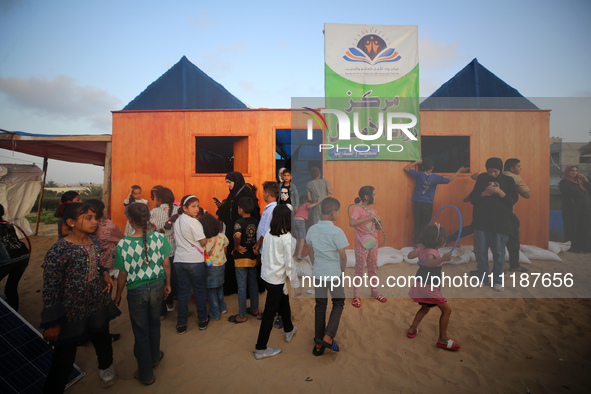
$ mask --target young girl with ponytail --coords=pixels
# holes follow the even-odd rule
[[[157,207],[150,211],[150,223],[155,227],[156,231],[164,234],[171,247],[169,258],[171,270],[171,285],[172,291],[169,296],[165,299],[161,311],[161,316],[164,317],[166,313],[174,311],[174,299],[177,295],[177,281],[174,266],[174,257],[176,247],[172,225],[167,226],[167,223],[171,222],[174,214],[175,216],[177,207],[174,205],[175,199],[173,192],[168,188],[161,186],[155,186],[152,190]]]
[[[175,266],[178,282],[178,307],[177,334],[181,335],[186,333],[188,318],[188,303],[192,287],[195,296],[198,318],[198,325],[201,331],[208,327],[209,319],[207,313],[206,294],[205,249],[207,241],[202,224],[196,219],[199,212],[199,199],[193,195],[187,195],[182,198],[178,217],[173,226],[176,245],[175,260]]]
[[[114,265],[120,270],[115,300],[116,306],[120,305],[123,287],[127,285],[127,299],[130,318],[135,339],[134,352],[138,365],[138,370],[133,376],[145,385],[152,385],[155,381],[153,370],[163,357],[163,353],[160,349],[160,312],[163,299],[171,293],[170,280],[170,266],[168,256],[171,250],[170,245],[163,234],[151,231],[149,207],[145,204],[136,202],[128,205],[124,211],[135,233],[121,240],[117,246]]]

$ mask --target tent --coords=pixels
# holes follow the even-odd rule
[[[25,216],[30,213],[34,205],[36,199],[41,189],[41,183],[43,171],[35,165],[7,164],[2,164],[0,167],[0,203],[5,208],[4,220],[9,221],[14,223],[25,231],[26,235],[31,235],[33,232]]]
[[[40,203],[43,198],[44,185],[47,172],[48,159],[52,159],[78,163],[99,165],[105,167],[105,173],[103,187],[103,199],[108,213],[110,190],[111,166],[111,135],[53,135],[35,134],[17,131],[9,131],[0,129],[0,148],[45,158],[42,173],[44,173],[42,185]],[[36,222],[39,223],[40,208]],[[33,203],[36,198],[38,190],[33,198]]]

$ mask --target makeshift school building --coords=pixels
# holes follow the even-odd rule
[[[320,140],[298,143],[307,139],[289,138],[295,133],[305,133],[305,125],[295,121],[291,109],[251,109],[184,57],[122,110],[113,112],[111,210],[112,219],[122,229],[125,225],[123,202],[131,185],[142,186],[142,197],[149,200],[150,189],[157,184],[171,188],[178,202],[183,195],[194,194],[200,199],[200,205],[209,212],[216,212],[213,197],[223,200],[229,193],[224,179],[228,171],[240,171],[247,182],[257,186],[260,205],[264,206],[261,183],[268,180],[277,180],[277,169],[296,151],[298,155],[298,171],[293,176],[301,195],[306,193],[305,185],[311,179],[303,167],[318,166],[335,191],[334,197],[341,201],[341,215],[336,224],[345,230],[350,244],[354,245],[354,230],[348,225],[347,208],[352,203],[362,185],[375,185],[378,197],[377,209],[385,229],[387,245],[397,249],[413,244],[412,194],[415,181],[402,171],[409,161],[325,161],[321,153],[315,154]],[[472,222],[472,205],[463,201],[475,184],[470,178],[471,173],[485,170],[485,162],[489,157],[520,158],[524,169],[522,175],[532,192],[531,200],[519,200],[514,209],[521,219],[521,243],[547,248],[548,242],[548,203],[549,111],[539,109],[475,60],[463,69],[422,104],[420,110],[420,133],[422,156],[434,159],[437,173],[450,177],[462,164],[470,166],[470,173],[461,175],[451,184],[438,187],[434,203],[434,212],[446,205],[456,205],[461,213],[464,225]],[[437,219],[451,233],[459,227],[458,215],[452,210],[444,210]],[[471,238],[465,238],[463,244],[471,244]]]

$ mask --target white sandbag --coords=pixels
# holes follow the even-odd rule
[[[403,257],[403,259],[406,263],[411,264],[417,264],[418,262],[418,257],[413,259],[409,259],[408,256],[409,253],[416,249],[413,247],[403,247],[399,252]]]
[[[346,249],[346,253],[347,261],[346,266],[347,268],[351,268],[355,267],[355,250],[353,249]]]
[[[306,259],[304,259],[299,261],[295,260],[296,266],[296,272],[299,277],[303,276],[308,277],[312,277],[312,266],[310,262]]]
[[[391,247],[383,247],[378,249],[377,267],[380,267],[386,264],[397,264],[403,262],[403,257],[401,253],[395,249]]]
[[[459,264],[464,264],[470,262],[470,254],[471,252],[463,250],[459,248],[455,248],[452,253],[452,259],[443,263],[445,264],[450,264],[454,265]],[[452,247],[443,247],[438,250],[441,256],[451,251]]]
[[[531,264],[531,262],[527,256],[523,251],[519,251],[519,258],[518,262],[521,264]],[[493,262],[493,257],[492,252],[489,247],[488,254],[488,260],[489,262]],[[509,253],[507,249],[505,249],[505,262],[509,262]],[[468,252],[471,253],[470,258],[472,261],[476,261],[476,257],[474,252]]]
[[[463,246],[460,246],[456,248],[461,254],[465,254],[467,252],[472,252],[474,251],[474,247],[471,245],[467,245]]]
[[[571,246],[571,242],[570,241],[563,243],[556,242],[552,241],[549,241],[548,251],[549,250],[556,254],[558,254],[562,252],[565,252],[569,250]]]
[[[521,250],[529,259],[546,260],[562,262],[562,259],[556,254],[548,250],[543,249],[539,247],[530,245],[521,245]]]

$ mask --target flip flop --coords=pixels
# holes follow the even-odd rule
[[[359,298],[354,298],[352,302],[352,306],[356,308],[360,308],[361,306],[361,299]]]
[[[284,327],[283,322],[281,316],[278,316],[276,319],[274,324],[273,327],[278,329],[282,329]]]
[[[246,311],[249,314],[257,318],[257,320],[261,320],[262,318],[262,314],[258,312],[257,313],[253,312],[254,311],[250,308],[247,308]]]
[[[438,342],[437,341],[436,346],[440,348],[445,350],[456,351],[460,350],[461,347],[454,342],[453,340],[449,339],[447,342],[447,344],[442,344]]]
[[[340,349],[337,343],[333,338],[333,340],[332,344],[330,344],[327,342],[323,340],[318,338],[314,338],[315,343],[318,344],[322,345],[323,347],[327,348],[336,352],[339,352]]]
[[[236,319],[238,315],[230,315],[232,316],[228,317],[227,321],[233,323],[238,324],[245,323],[245,321],[240,321]]]
[[[407,337],[412,339],[416,337],[418,335],[419,331],[417,328],[414,334],[410,334],[407,330],[406,336],[407,334]]]
[[[387,302],[387,298],[383,295],[379,293],[378,294],[374,296],[374,298],[382,303],[386,303]]]
[[[135,371],[133,378],[139,381],[146,386],[149,386],[155,383],[155,377],[150,381],[146,383],[140,381],[139,378],[139,371]]]
[[[160,351],[160,354],[158,362],[154,365],[153,364],[153,368],[157,367],[160,363],[164,356],[164,352],[162,351]]]

